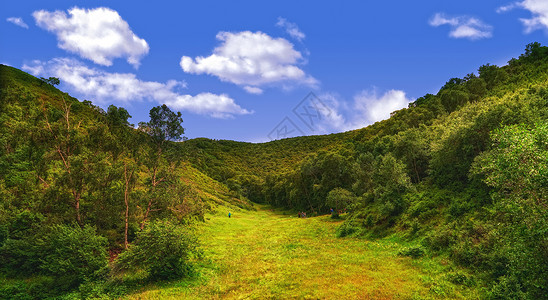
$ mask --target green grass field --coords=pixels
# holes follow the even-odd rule
[[[466,274],[441,257],[431,258],[427,256],[416,259],[397,256],[398,251],[407,244],[397,237],[373,241],[355,238],[337,238],[334,233],[339,223],[326,216],[302,219],[274,211],[267,207],[259,207],[258,211],[232,210],[233,218],[227,218],[228,210],[209,215],[206,222],[198,228],[205,257],[198,265],[195,278],[158,285],[148,285],[127,298],[132,299],[238,299],[242,298],[263,299],[297,298],[302,299],[387,299],[478,298],[477,286],[472,287],[452,283],[452,278]]]

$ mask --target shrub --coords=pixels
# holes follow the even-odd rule
[[[106,270],[108,265],[108,260],[106,251],[107,239],[103,237],[96,235],[95,229],[88,225],[82,228],[78,226],[57,225],[52,227],[50,232],[45,238],[43,255],[40,267],[46,274],[56,277],[57,284],[64,285],[68,288],[76,287],[81,283],[88,280],[99,278],[106,274]]]
[[[398,253],[399,256],[408,256],[414,258],[418,258],[424,256],[425,252],[423,248],[419,246],[415,246],[417,247],[408,247],[400,249],[400,250]]]
[[[426,235],[422,242],[425,247],[432,249],[430,250],[439,251],[446,250],[455,243],[455,239],[454,233],[451,229],[446,227],[434,229]]]
[[[458,272],[454,272],[446,274],[445,278],[449,281],[455,284],[462,285],[464,285],[470,287],[476,284],[474,277],[468,275],[464,273],[460,272],[456,271]]]
[[[43,234],[39,233],[45,231],[41,225],[44,218],[42,215],[26,211],[22,211],[16,215],[8,224],[2,226],[2,232],[3,240],[0,246],[0,269],[4,272],[12,276],[17,275],[32,275],[39,271],[40,262],[40,258],[42,254],[42,249],[41,244],[43,240]]]
[[[161,221],[155,221],[147,225],[145,229],[137,234],[136,241],[124,252],[119,256],[115,267],[118,271],[129,270],[143,270],[147,272],[150,279],[156,280],[165,279],[170,279],[189,276],[193,270],[191,260],[195,256],[199,256],[200,253],[197,248],[197,240],[190,230],[173,224],[166,220]]]

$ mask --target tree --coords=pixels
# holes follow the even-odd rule
[[[540,205],[544,205],[548,196],[548,124],[537,124],[532,127],[524,125],[513,125],[494,131],[493,136],[495,149],[484,152],[475,159],[471,172],[475,174],[485,174],[485,183],[497,189],[502,197],[516,199],[529,199]]]
[[[346,210],[356,199],[352,192],[342,188],[335,188],[329,192],[326,198],[326,204],[330,207],[335,209],[335,215],[338,215],[338,212],[342,210]]]
[[[395,149],[394,153],[407,165],[408,173],[413,182],[418,183],[427,175],[428,164],[430,159],[429,145],[423,134],[425,126],[418,129],[412,129],[399,133],[395,142]]]
[[[441,97],[441,102],[447,112],[449,113],[454,111],[461,106],[465,105],[469,100],[469,95],[468,91],[460,86],[456,86],[456,87],[449,89],[444,90],[439,93],[440,99]]]
[[[495,65],[486,64],[479,67],[478,71],[480,78],[485,80],[486,86],[487,89],[491,89],[498,84],[502,84],[508,79],[508,75],[504,69],[500,68]]]
[[[166,171],[162,166],[168,164],[170,161],[162,162],[162,158],[167,157],[164,153],[166,142],[180,140],[185,131],[182,125],[182,120],[180,111],[176,113],[172,111],[165,104],[152,108],[149,114],[150,122],[139,122],[139,129],[150,136],[152,146],[149,152],[148,167],[151,172],[150,183],[150,191],[148,204],[141,225],[141,229],[143,229],[148,218],[153,205],[156,199],[160,194],[156,192],[160,184],[169,180],[174,174]]]
[[[60,83],[60,82],[59,78],[54,77],[50,77],[46,79],[47,78],[41,77],[42,82],[46,83],[53,86],[55,85],[59,85]]]
[[[179,112],[176,113],[172,111],[164,104],[163,105],[152,108],[149,113],[150,118],[150,122],[139,122],[139,128],[151,136],[155,145],[160,152],[167,141],[173,141],[180,140],[185,130],[182,126],[183,120],[181,117],[183,115]]]
[[[128,233],[129,225],[130,201],[130,196],[135,184],[136,179],[135,173],[138,168],[135,160],[139,147],[136,142],[128,120],[132,116],[123,108],[119,108],[111,104],[108,108],[106,116],[110,131],[116,135],[117,139],[112,148],[113,155],[115,162],[121,161],[121,163],[114,165],[123,165],[123,192],[125,209],[124,212],[124,248],[128,249]]]
[[[83,119],[78,120],[71,112],[72,103],[66,101],[63,97],[63,110],[60,111],[54,108],[49,112],[53,115],[52,121],[45,111],[46,127],[46,131],[49,136],[50,150],[48,157],[52,159],[58,158],[61,162],[52,165],[50,173],[56,174],[53,185],[43,180],[46,186],[56,190],[63,195],[67,190],[71,196],[71,201],[75,211],[76,220],[79,225],[83,226],[81,214],[81,201],[93,176],[97,174],[93,170],[99,168],[104,154],[93,153],[92,149],[88,147],[90,143],[91,135],[96,133],[90,124],[82,125]]]
[[[471,172],[472,175],[483,175],[485,183],[495,189],[494,194],[495,206],[491,209],[499,229],[494,234],[496,243],[495,248],[499,255],[505,259],[504,271],[493,288],[493,293],[514,298],[525,298],[536,299],[544,297],[548,291],[548,251],[548,202],[548,125],[544,122],[533,125],[513,125],[504,127],[493,132],[492,137],[494,141],[493,149],[484,152],[475,159]]]

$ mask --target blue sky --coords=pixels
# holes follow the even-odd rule
[[[259,1],[88,1],[12,1],[3,3],[0,12],[0,63],[17,67],[39,77],[59,77],[61,81],[59,88],[82,100],[87,99],[104,108],[111,104],[126,108],[133,117],[131,123],[147,121],[149,108],[164,103],[183,114],[186,136],[257,142],[298,135],[333,133],[359,128],[388,117],[390,112],[407,106],[409,102],[428,93],[435,93],[450,77],[462,77],[486,63],[501,65],[522,53],[526,44],[537,41],[545,46],[548,33],[548,0],[472,1],[277,1],[266,3]]]

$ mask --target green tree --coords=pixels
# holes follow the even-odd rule
[[[169,166],[173,169],[174,160],[164,152],[167,142],[181,139],[184,132],[182,125],[182,120],[180,111],[176,113],[172,111],[165,105],[154,107],[149,112],[150,122],[143,122],[139,123],[139,129],[149,135],[152,141],[146,165],[147,165],[150,171],[150,187],[149,200],[143,218],[141,225],[141,230],[145,226],[154,203],[165,194],[158,189],[162,183],[166,183],[170,180],[174,180],[173,173],[168,170]]]
[[[476,174],[486,174],[485,181],[489,186],[496,188],[502,197],[516,199],[530,199],[540,205],[545,203],[548,198],[548,124],[540,123],[533,126],[521,125],[510,125],[493,132],[494,149],[483,153],[475,159],[471,173]]]
[[[495,205],[493,209],[493,218],[498,224],[499,230],[492,233],[496,242],[495,250],[499,256],[504,258],[506,262],[502,271],[497,274],[497,281],[492,290],[494,297],[525,298],[535,299],[544,297],[548,292],[548,251],[548,201],[548,124],[544,122],[533,125],[513,125],[504,127],[493,132],[493,149],[484,152],[476,158],[471,170],[471,174],[479,174],[484,176],[485,183],[494,188],[494,195]]]
[[[128,238],[130,218],[131,196],[137,180],[136,172],[138,172],[138,165],[136,160],[141,148],[133,130],[128,120],[132,116],[123,108],[119,108],[113,105],[109,105],[106,116],[107,123],[111,131],[116,137],[111,149],[112,154],[113,152],[114,167],[118,166],[121,169],[119,173],[123,173],[122,180],[124,204],[124,248],[127,249],[129,242]]]
[[[326,205],[330,207],[335,209],[337,215],[340,210],[345,210],[351,206],[356,200],[356,198],[353,193],[345,189],[341,188],[335,188],[328,193],[326,200]]]
[[[402,160],[406,164],[409,176],[416,183],[420,182],[427,175],[428,165],[430,158],[429,144],[423,134],[426,130],[425,126],[420,128],[407,130],[398,134],[394,148],[394,154]]]
[[[461,86],[457,86],[452,88],[442,90],[439,94],[442,104],[447,112],[453,112],[458,108],[465,104],[469,101],[469,95],[468,91]]]
[[[47,78],[41,77],[39,78],[45,83],[53,86],[55,85],[59,85],[60,83],[60,82],[59,78],[54,77],[50,77],[46,79]]]

